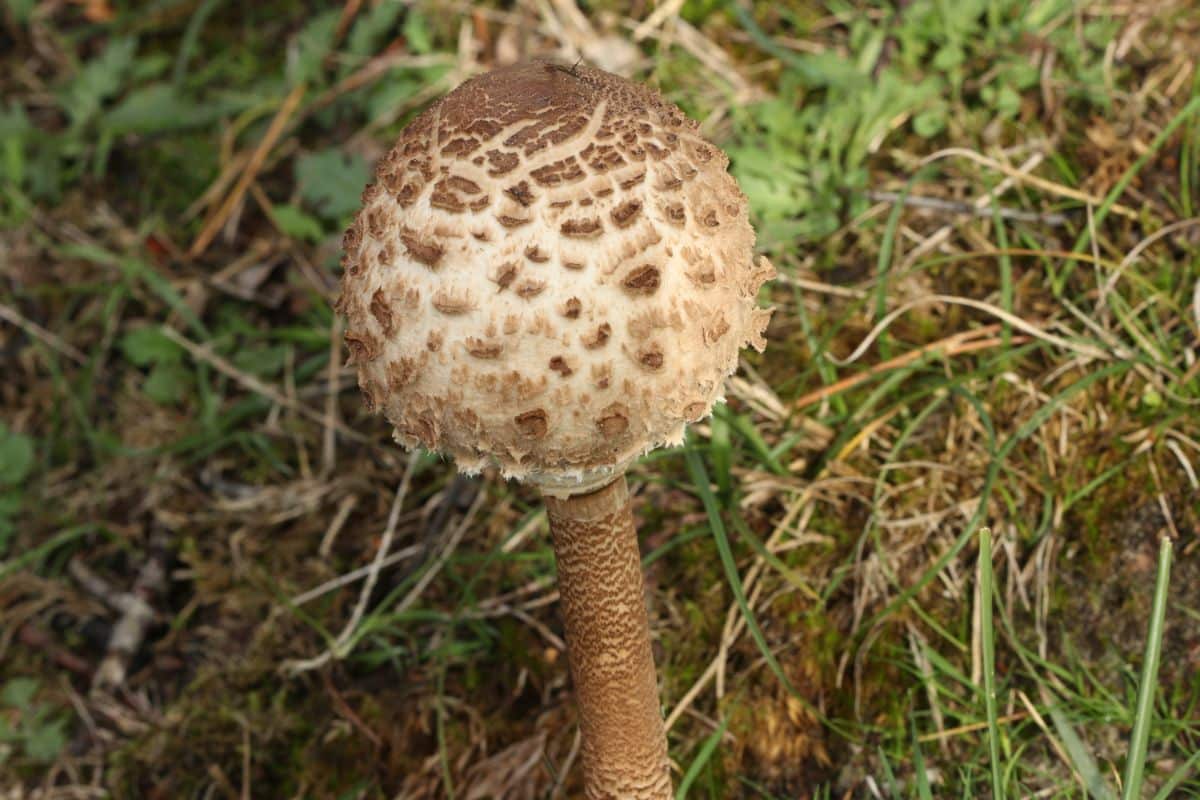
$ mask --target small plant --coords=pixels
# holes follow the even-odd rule
[[[40,685],[36,678],[22,677],[8,680],[0,693],[0,766],[20,758],[39,763],[49,763],[57,758],[67,740],[67,720],[50,707],[34,701]]]
[[[4,424],[0,422],[0,556],[6,554],[9,541],[15,531],[14,519],[22,504],[21,484],[25,481],[33,467],[34,461],[34,451],[33,440],[28,436],[10,431]]]

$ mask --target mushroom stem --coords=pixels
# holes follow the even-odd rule
[[[626,481],[623,475],[602,488],[566,498],[545,497],[556,559],[569,662],[579,709],[586,797],[592,800],[658,800],[672,797],[666,736],[660,706],[645,603],[641,562]]]

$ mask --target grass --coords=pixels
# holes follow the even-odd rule
[[[684,448],[649,454],[631,473],[678,795],[693,798],[1200,797],[1200,365],[1200,197],[1200,23],[1187,0],[1122,4],[1051,0],[772,3],[692,0],[641,31],[652,7],[628,2],[231,4],[216,0],[62,3],[11,0],[0,8],[0,791],[46,797],[575,797],[579,790],[578,742],[543,514],[534,493],[395,448],[385,422],[362,411],[332,312],[341,234],[375,162],[414,113],[467,76],[514,52],[586,59],[656,84],[727,151],[778,279],[763,297],[777,306],[765,355],[747,355],[722,408],[692,431]],[[107,643],[133,597],[152,612],[117,680]]]

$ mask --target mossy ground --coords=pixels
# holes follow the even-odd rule
[[[417,457],[386,556],[358,615],[362,576],[303,598],[307,591],[373,563],[409,459],[360,405],[331,314],[341,231],[375,160],[409,117],[472,71],[520,54],[586,60],[657,84],[729,152],[767,253],[780,269],[768,351],[747,357],[722,410],[692,432],[687,448],[650,455],[632,471],[672,756],[691,797],[991,797],[994,744],[1002,790],[1011,797],[1117,796],[1124,773],[1161,536],[1175,545],[1143,796],[1200,797],[1200,257],[1200,15],[1190,0],[1113,3],[999,0],[662,4],[612,2],[233,4],[212,0],[12,0],[0,9],[0,787],[7,797],[545,798],[579,793],[576,722],[554,600],[553,561],[537,496],[489,476],[464,480],[431,456]],[[154,615],[117,685],[92,686],[120,614],[112,599],[137,587]],[[979,527],[993,530],[995,629],[980,622]],[[994,641],[998,720],[988,723],[983,637]],[[725,531],[737,581],[719,556]]]

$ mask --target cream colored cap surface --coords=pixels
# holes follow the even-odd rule
[[[496,463],[505,476],[564,486],[618,469],[642,452],[681,441],[685,424],[708,415],[745,344],[761,349],[770,311],[756,305],[757,291],[775,272],[765,259],[755,260],[746,199],[728,173],[725,153],[700,137],[697,125],[655,91],[602,71],[536,62],[498,69],[465,82],[412,122],[377,168],[376,182],[363,193],[363,207],[344,237],[344,281],[337,309],[348,318],[346,341],[367,403],[387,415],[401,444],[449,454],[465,472]]]

